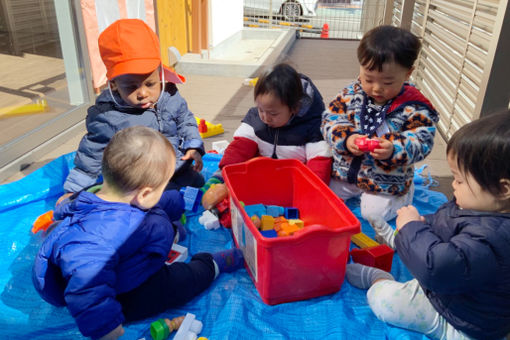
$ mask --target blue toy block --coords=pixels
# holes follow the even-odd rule
[[[277,237],[277,232],[273,229],[269,229],[271,230],[260,231],[261,235],[267,238],[273,238]]]
[[[203,194],[203,192],[198,188],[187,186],[180,189],[180,192],[183,197],[185,210],[191,211],[192,212],[196,212],[201,203],[201,198]]]
[[[252,205],[248,205],[244,206],[244,208],[249,218],[250,216],[257,215],[260,219],[262,215],[266,215],[266,207],[262,204],[254,204]]]
[[[286,219],[299,219],[299,211],[297,208],[293,207],[285,207],[284,210],[284,215]]]
[[[279,206],[273,205],[270,205],[266,206],[267,215],[269,215],[273,217],[283,216],[284,214],[284,208]]]

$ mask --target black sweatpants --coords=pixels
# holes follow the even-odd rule
[[[189,263],[177,262],[170,265],[166,265],[149,278],[140,286],[126,293],[118,295],[117,300],[122,304],[122,310],[127,322],[143,319],[161,313],[170,308],[184,304],[206,289],[214,279],[215,273],[214,263],[211,254],[207,253],[200,253],[193,256]]]

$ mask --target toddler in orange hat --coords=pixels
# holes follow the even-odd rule
[[[190,112],[184,99],[179,93],[175,84],[183,83],[185,79],[163,64],[160,55],[160,45],[157,35],[144,21],[137,19],[119,19],[109,26],[100,35],[98,41],[101,57],[107,69],[108,87],[98,97],[95,104],[89,108],[86,120],[87,134],[82,138],[74,160],[75,166],[70,172],[64,184],[65,197],[97,183],[101,172],[101,161],[104,148],[116,132],[130,126],[140,125],[152,128],[162,133],[171,143],[176,151],[177,161],[175,174],[170,181],[167,189],[178,189],[183,186],[201,187],[205,181],[200,173],[204,151],[203,141],[200,136],[194,115]]]

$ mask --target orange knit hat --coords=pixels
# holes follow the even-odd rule
[[[152,72],[162,64],[160,53],[160,46],[158,37],[152,29],[143,21],[139,19],[121,19],[116,21],[106,28],[100,35],[98,41],[99,49],[101,57],[106,67],[108,80],[111,80],[118,76],[125,74],[147,74]],[[186,79],[163,64],[165,80],[174,83],[184,83]]]

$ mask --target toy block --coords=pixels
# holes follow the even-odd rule
[[[262,215],[261,218],[261,230],[264,231],[274,229],[274,225],[275,221],[273,217],[269,215]]]
[[[53,217],[53,210],[50,210],[43,214],[37,217],[37,218],[33,224],[31,231],[35,234],[41,230],[46,231],[50,225],[54,222]]]
[[[374,247],[379,245],[379,243],[378,243],[363,233],[359,233],[352,236],[351,237],[351,241],[361,248],[365,248]]]
[[[362,137],[358,138],[354,141],[359,150],[363,152],[372,152],[377,148],[379,147],[379,141],[375,139],[370,139],[366,137]]]
[[[217,124],[213,124],[203,119],[198,119],[200,118],[195,117],[198,125],[199,132],[202,138],[205,138],[213,136],[220,134],[224,132],[224,130],[221,123]]]
[[[16,105],[0,108],[0,118],[2,118],[19,115],[29,114],[40,113],[48,111],[48,104],[45,99],[41,99],[29,104],[21,105]]]
[[[227,140],[219,140],[221,141],[216,141],[211,144],[212,150],[216,151],[219,154],[223,154],[227,147],[228,147],[229,143]]]
[[[253,205],[247,205],[244,207],[245,211],[249,217],[250,216],[256,215],[260,218],[264,215],[268,215],[266,212],[266,207],[262,204],[255,204]]]
[[[196,212],[200,203],[203,192],[198,188],[187,186],[180,189],[180,192],[183,197],[184,203],[184,209],[192,212]]]
[[[288,224],[287,218],[286,220],[285,217],[281,216],[279,216],[274,219],[274,229],[277,231],[281,229],[282,224]]]
[[[268,229],[270,230],[265,230],[261,231],[261,235],[264,237],[269,238],[274,238],[278,236],[276,231],[273,229]]]
[[[289,236],[293,235],[296,231],[300,230],[300,229],[297,225],[293,224],[292,225],[287,223],[282,223],[281,225],[281,229],[277,231],[278,236]]]
[[[394,250],[386,245],[381,245],[363,233],[359,233],[351,236],[351,241],[362,249],[352,249],[350,253],[354,262],[360,263],[366,265],[376,267],[389,272],[391,269]]]
[[[256,228],[260,230],[261,228],[261,219],[256,215],[251,216],[250,218],[255,226]]]
[[[391,271],[393,255],[394,255],[394,250],[388,246],[383,244],[373,247],[361,249],[352,249],[350,253],[351,257],[354,262],[363,264],[369,266],[375,267],[389,272]]]
[[[284,215],[284,208],[279,206],[273,205],[267,205],[266,207],[267,215],[272,215],[270,216],[276,217]]]
[[[185,247],[175,243],[172,246],[171,250],[168,255],[165,264],[169,265],[175,262],[183,262],[187,259],[188,255],[188,249]]]
[[[201,224],[208,230],[217,229],[220,227],[220,223],[218,218],[211,211],[207,210],[205,210],[198,220],[200,224]]]
[[[195,314],[187,313],[185,318],[182,323],[179,327],[174,337],[174,340],[179,340],[196,339],[197,335],[202,331],[203,323],[195,319]]]
[[[288,219],[288,223],[291,224],[297,225],[300,229],[304,228],[304,222],[302,220],[298,219]]]
[[[297,208],[293,207],[285,207],[284,210],[284,214],[285,218],[290,219],[299,219],[299,211]]]
[[[229,200],[228,197],[216,204],[215,208],[218,212],[219,215],[221,215],[225,213],[225,212],[229,212],[230,210]]]

